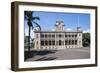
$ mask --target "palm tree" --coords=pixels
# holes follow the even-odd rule
[[[30,37],[31,27],[33,31],[34,26],[33,28],[33,24],[35,24],[37,28],[38,26],[40,29],[41,31],[41,29],[40,25],[36,22],[33,20],[40,20],[40,18],[38,17],[34,17],[33,14],[35,12],[31,11],[26,11],[24,12],[25,18],[26,21],[27,19],[27,24],[29,28],[28,35],[29,36],[28,39],[28,50],[30,53]]]

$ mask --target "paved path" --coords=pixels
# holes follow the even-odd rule
[[[39,61],[52,60],[62,60],[75,59],[83,59],[90,58],[90,48],[88,47],[89,48],[85,47],[87,48],[79,48],[81,49],[73,48],[64,49],[62,50],[52,51],[45,54],[45,52],[41,52],[37,54],[33,57],[25,59],[27,60],[25,61]]]

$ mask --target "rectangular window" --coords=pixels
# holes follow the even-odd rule
[[[41,46],[44,46],[44,41],[41,41]]]

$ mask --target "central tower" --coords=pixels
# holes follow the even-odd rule
[[[64,22],[62,21],[56,21],[55,27],[56,25],[56,31],[63,31],[64,29]]]

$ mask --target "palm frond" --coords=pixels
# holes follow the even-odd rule
[[[24,19],[24,20],[28,20],[28,18],[25,14]]]
[[[40,18],[38,17],[32,17],[32,20],[40,20]]]
[[[36,27],[39,27],[41,31],[41,26],[37,23],[33,21],[34,24],[36,24]]]
[[[32,13],[34,12],[30,11],[25,11],[24,13],[26,14],[24,15],[31,19],[32,17]]]

